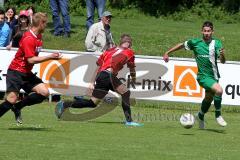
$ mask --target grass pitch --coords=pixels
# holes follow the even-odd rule
[[[178,119],[181,114],[187,112],[195,113],[198,109],[198,105],[194,104],[168,103],[152,103],[144,102],[138,103],[133,109],[134,119],[144,123],[144,127],[125,127],[122,123],[124,117],[120,106],[108,114],[96,119],[86,122],[80,122],[58,121],[54,114],[55,103],[46,103],[25,108],[23,111],[24,125],[20,126],[16,126],[13,119],[13,114],[10,112],[0,119],[0,160],[60,160],[64,159],[73,160],[79,159],[88,160],[131,160],[135,159],[144,160],[180,160],[184,159],[195,160],[231,160],[239,158],[240,138],[239,134],[240,130],[239,124],[240,118],[238,111],[240,109],[233,107],[225,107],[223,114],[228,124],[227,128],[223,128],[217,125],[214,118],[214,112],[209,112],[206,117],[207,123],[206,130],[199,130],[196,124],[192,129],[184,129],[179,123]]]

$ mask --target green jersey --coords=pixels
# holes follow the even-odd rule
[[[197,38],[186,41],[184,44],[186,50],[193,50],[198,68],[198,73],[197,78],[200,79],[204,78],[205,77],[210,77],[216,79],[217,81],[220,77],[217,64],[217,58],[218,58],[220,54],[219,50],[222,48],[222,44],[220,40],[214,39],[211,40],[211,42],[205,42],[204,40]]]

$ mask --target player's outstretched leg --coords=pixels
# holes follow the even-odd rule
[[[65,109],[70,107],[73,108],[95,108],[97,105],[91,100],[93,99],[86,100],[88,99],[77,99],[79,100],[71,101],[61,101],[56,104],[55,113],[58,119],[60,119],[63,114],[63,113],[65,110]]]
[[[6,100],[4,102],[0,104],[0,117],[2,117],[5,113],[11,109],[13,105],[9,102]]]
[[[5,113],[11,109],[12,109],[13,105],[16,103],[17,99],[17,97],[18,93],[16,92],[7,92],[6,94],[6,98],[4,102],[0,104],[0,117],[4,115]]]

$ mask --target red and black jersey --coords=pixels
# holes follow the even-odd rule
[[[42,35],[40,34],[36,36],[31,30],[26,32],[25,32],[19,43],[19,48],[16,54],[9,67],[9,69],[14,70],[25,73],[30,73],[32,69],[34,64],[32,64],[28,63],[27,59],[38,55],[42,47]]]
[[[112,68],[113,70],[113,74],[117,75],[120,70],[121,70],[126,63],[129,68],[134,68],[135,66],[135,61],[134,52],[130,49],[123,49],[116,47],[114,47],[104,52],[99,58],[97,62],[97,65],[100,66],[98,72],[105,70],[109,68]]]

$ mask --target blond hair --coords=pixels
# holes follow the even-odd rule
[[[34,14],[32,20],[32,26],[34,27],[38,27],[41,22],[46,22],[47,20],[47,13],[39,12],[38,12]]]

